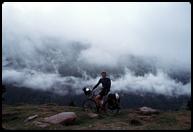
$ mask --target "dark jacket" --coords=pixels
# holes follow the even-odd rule
[[[110,91],[111,84],[111,80],[108,78],[101,78],[98,82],[93,88],[93,90],[98,87],[99,84],[102,83],[103,89],[109,91]]]

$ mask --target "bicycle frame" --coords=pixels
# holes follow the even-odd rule
[[[87,89],[88,94],[90,92],[91,92],[88,96],[85,91],[85,94],[87,98],[87,99],[91,99],[92,100],[96,103],[95,99],[94,98],[98,95],[96,94],[95,96],[95,90],[91,90],[90,88],[84,88]],[[84,91],[84,90],[83,89],[83,91]],[[104,102],[104,99],[103,100]]]
[[[92,91],[90,96],[87,96],[87,98],[93,100],[96,104],[95,97],[98,96],[94,94],[94,91]]]

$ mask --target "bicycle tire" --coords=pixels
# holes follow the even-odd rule
[[[107,101],[105,101],[104,106],[107,111],[107,113],[112,114],[118,114],[120,110],[120,107],[116,106],[115,108],[111,109],[110,110],[109,105]]]
[[[88,99],[84,101],[82,105],[83,110],[86,111],[97,112],[98,110],[97,105],[95,101],[91,99]]]

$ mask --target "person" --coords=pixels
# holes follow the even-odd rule
[[[104,95],[105,96],[109,93],[111,85],[111,81],[110,78],[105,77],[107,76],[106,72],[101,72],[102,79],[101,77],[98,82],[95,86],[94,86],[92,90],[96,89],[100,83],[101,85],[102,83],[102,89],[99,94],[100,95],[95,96],[95,98],[94,99],[98,107],[99,109],[99,107],[102,108],[102,103]]]

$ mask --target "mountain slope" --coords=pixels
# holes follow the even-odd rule
[[[82,94],[77,94],[73,93],[76,91],[69,91],[69,94],[65,95],[61,95],[54,93],[51,91],[45,91],[36,89],[24,88],[26,87],[6,86],[6,91],[3,96],[5,105],[6,104],[13,105],[15,105],[19,103],[30,104],[39,104],[37,105],[48,103],[55,103],[58,105],[69,105],[70,102],[74,102],[75,105],[79,107],[82,106],[83,101],[86,99],[86,96]],[[157,109],[166,110],[177,110],[181,108],[182,106],[187,104],[188,100],[190,100],[191,96],[186,95],[176,96],[167,96],[159,94],[138,91],[136,92],[119,92],[121,99],[121,107],[124,108],[136,108],[144,106],[152,107]]]

